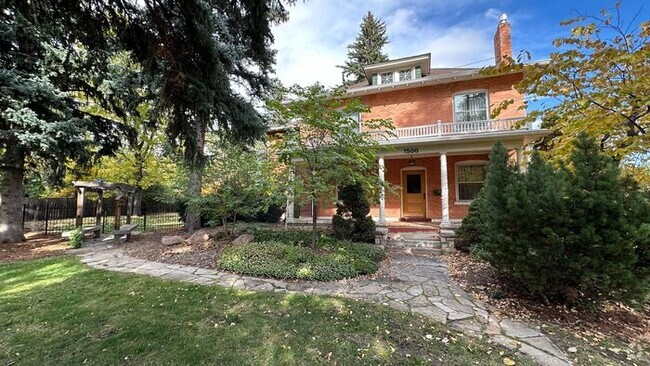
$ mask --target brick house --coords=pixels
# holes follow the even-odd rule
[[[399,188],[399,194],[385,195],[371,212],[379,227],[400,228],[409,227],[403,222],[427,222],[434,228],[454,228],[467,213],[468,206],[482,187],[489,150],[496,141],[502,141],[511,152],[512,159],[521,167],[523,157],[522,149],[549,132],[527,126],[513,129],[525,115],[525,110],[517,108],[523,105],[523,96],[512,87],[524,77],[521,72],[485,76],[476,68],[430,68],[431,54],[423,54],[365,66],[365,80],[350,87],[347,92],[350,96],[359,98],[372,112],[359,115],[360,119],[383,118],[391,119],[396,129],[396,137],[379,142],[387,148],[378,156],[379,176]],[[501,15],[494,38],[495,61],[499,63],[512,55],[510,28],[506,15]],[[310,222],[313,213],[310,204],[300,208],[300,214],[294,216],[293,207],[287,208],[288,223]],[[335,212],[335,206],[320,206],[317,213],[319,222],[328,223]],[[490,111],[505,100],[515,100],[514,104],[500,114],[497,119],[490,119]]]

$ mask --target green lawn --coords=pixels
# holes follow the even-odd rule
[[[531,363],[480,341],[460,335],[429,319],[384,307],[340,298],[267,293],[257,293],[177,282],[90,269],[80,264],[75,258],[64,258],[0,264],[0,365],[83,364],[223,364],[336,364],[343,365],[376,364],[442,364],[446,365],[503,364],[503,357],[514,359],[518,365]]]

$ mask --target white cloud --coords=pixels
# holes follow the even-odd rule
[[[432,52],[432,67],[451,67],[464,65],[493,57],[492,39],[496,24],[493,15],[497,9],[465,11],[466,6],[476,6],[476,1],[458,0],[451,2],[444,0],[368,0],[361,2],[346,0],[309,0],[289,8],[290,14],[289,21],[273,28],[275,43],[273,47],[278,51],[277,57],[276,76],[286,85],[297,83],[304,85],[320,82],[326,85],[335,85],[341,82],[341,70],[335,66],[345,62],[347,50],[346,46],[356,37],[362,17],[369,10],[386,22],[390,42],[385,49],[391,58],[395,58]],[[490,60],[471,65],[489,64]]]

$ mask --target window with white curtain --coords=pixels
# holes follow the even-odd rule
[[[488,120],[488,113],[487,92],[469,92],[471,93],[457,94],[453,98],[454,104],[455,121],[458,122],[477,121]]]
[[[486,177],[486,162],[468,162],[466,163],[460,163],[456,165],[456,183],[457,201],[471,201],[475,199],[483,185]]]

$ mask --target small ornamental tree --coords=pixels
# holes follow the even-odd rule
[[[337,204],[337,210],[332,219],[332,224],[333,236],[340,239],[360,242],[375,243],[376,226],[371,216],[369,216],[370,210],[370,203],[364,191],[363,187],[359,184],[353,184],[340,187],[338,193],[339,202]]]
[[[200,217],[205,217],[210,225],[222,225],[225,233],[234,235],[235,224],[238,218],[253,217],[261,212],[266,212],[270,205],[281,203],[278,192],[282,192],[281,183],[285,182],[284,175],[284,170],[279,167],[277,162],[266,158],[263,154],[222,140],[211,145],[213,154],[205,171],[205,181],[203,195],[189,198],[188,211]],[[227,225],[232,221],[232,226]]]
[[[346,99],[343,88],[331,89],[317,84],[307,87],[295,86],[282,90],[278,98],[267,102],[269,118],[277,124],[285,126],[285,131],[276,145],[282,161],[288,164],[295,174],[291,182],[291,190],[295,199],[303,198],[313,203],[314,208],[312,218],[312,249],[317,250],[317,215],[319,202],[333,202],[335,198],[335,187],[342,185],[359,184],[370,194],[374,196],[381,183],[378,177],[378,160],[379,144],[377,140],[382,135],[392,133],[393,127],[389,120],[378,119],[360,120],[360,113],[369,112],[369,108],[356,99]]]

